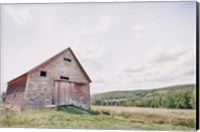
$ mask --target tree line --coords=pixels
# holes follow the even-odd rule
[[[101,99],[102,100],[98,99],[96,100],[94,99],[91,101],[92,105],[96,105],[111,106],[128,106],[143,107],[162,108],[167,108],[186,109],[195,109],[196,107],[196,102],[195,91],[181,91],[179,92],[168,92],[164,94],[155,94],[157,95],[152,94],[153,96],[149,98],[145,97],[146,98],[130,99],[105,99],[107,100]]]

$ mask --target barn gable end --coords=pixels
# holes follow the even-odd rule
[[[75,94],[76,90],[71,90],[71,94],[75,95],[69,100],[73,100],[73,104],[81,106],[85,108],[89,108],[90,104],[90,101],[89,84],[91,81],[90,79],[79,62],[70,48],[68,48],[45,62],[34,68],[29,72],[29,77],[26,89],[24,101],[24,108],[35,108],[42,107],[46,105],[56,104],[55,99],[57,95],[55,95],[55,86],[56,80],[63,81],[67,81],[70,83],[75,82],[73,83],[78,83],[85,84],[84,87],[79,88],[79,93]],[[80,98],[84,98],[82,100],[78,99]]]

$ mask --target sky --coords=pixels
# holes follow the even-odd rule
[[[195,84],[196,78],[196,64],[195,60],[196,40],[195,34],[196,30],[196,10],[195,12],[196,2],[144,2],[122,3],[102,3],[46,4],[3,4],[1,10],[1,85],[2,91],[6,91],[6,83],[16,77],[22,74],[61,51],[66,48],[71,47],[80,62],[90,77],[92,81],[90,89],[91,94],[119,90],[125,90],[148,89],[163,87],[173,85],[190,83]]]

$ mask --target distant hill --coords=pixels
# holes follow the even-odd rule
[[[190,107],[193,108],[195,97],[195,85],[193,84],[188,84],[184,85],[179,85],[166,87],[162,88],[158,88],[147,90],[141,90],[121,91],[114,91],[97,94],[92,95],[91,97],[91,101],[93,105],[112,105],[133,106],[152,107],[158,107],[181,108],[186,106],[190,108]],[[173,104],[170,107],[169,104]],[[191,104],[191,106],[190,106],[187,104]],[[185,100],[187,101],[189,102],[185,102]],[[174,103],[174,104],[171,103],[175,102]],[[167,105],[169,106],[164,106]]]
[[[163,94],[167,92],[171,92],[186,91],[193,91],[194,89],[194,84],[189,84],[185,85],[182,85],[170,86],[162,88],[159,88],[147,90],[137,90],[121,91],[114,91],[108,92],[97,94],[92,95],[92,97],[90,98],[98,100],[99,99],[132,99],[145,98],[149,98],[158,94]]]

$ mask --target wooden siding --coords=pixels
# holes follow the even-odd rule
[[[55,89],[54,98],[54,102],[56,105],[71,104],[82,107],[88,109],[90,107],[89,102],[90,104],[89,97],[90,96],[88,90],[89,92],[89,84],[77,83],[62,81],[55,81]]]
[[[24,94],[27,78],[24,76],[16,80],[12,83],[8,84],[7,91],[6,90],[5,104],[6,106],[11,107],[14,109],[19,109],[21,108],[23,104]]]
[[[34,70],[30,72],[29,73],[29,77],[26,92],[26,96],[24,102],[24,107],[27,108],[33,108],[42,107],[46,105],[50,105],[53,104],[54,100],[55,83],[54,82],[55,79],[60,79],[60,76],[65,76],[69,77],[69,81],[73,82],[77,82],[81,83],[88,84],[88,85],[84,86],[88,88],[82,88],[86,90],[85,92],[89,95],[89,83],[90,81],[86,75],[80,67],[79,64],[74,56],[70,50],[66,50],[66,51],[61,54],[60,54],[50,61],[48,61],[48,66],[47,64],[43,65],[41,65]],[[40,71],[46,71],[48,76],[44,77],[40,76]],[[63,58],[66,57],[72,60],[71,62],[65,61],[64,62]],[[86,106],[85,104],[85,108],[89,108],[89,106],[88,102]],[[82,94],[84,93],[83,91]]]

